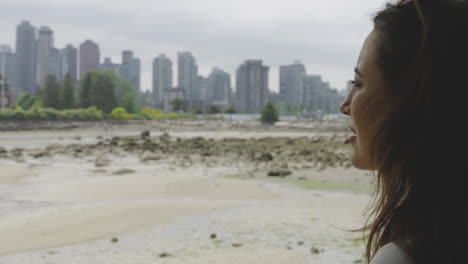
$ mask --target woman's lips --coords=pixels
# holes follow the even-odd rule
[[[349,126],[350,130],[355,134],[353,135],[349,138],[349,142],[352,143],[354,143],[357,139],[356,133],[354,128],[352,127],[354,126]]]

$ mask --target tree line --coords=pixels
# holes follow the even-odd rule
[[[55,75],[49,75],[44,86],[36,95],[24,94],[18,99],[17,104],[25,110],[27,110],[34,106],[38,107],[49,108],[60,110],[64,110],[81,108],[86,109],[91,107],[95,107],[105,113],[110,113],[115,107],[122,107],[129,113],[137,113],[136,96],[137,91],[131,87],[129,83],[121,80],[115,73],[108,71],[91,70],[84,75],[78,84],[74,87],[70,74],[67,74],[62,82],[58,81]]]

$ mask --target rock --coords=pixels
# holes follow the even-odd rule
[[[7,158],[8,154],[6,149],[2,147],[0,147],[0,158]]]
[[[112,238],[111,241],[113,243],[118,243],[119,242],[118,238]]]
[[[0,147],[0,156],[2,154],[6,154],[7,152],[7,151],[4,147]]]
[[[49,151],[61,149],[63,148],[63,146],[59,144],[49,144],[46,148],[47,151]]]
[[[32,157],[36,158],[47,157],[45,156],[50,156],[50,153],[47,151],[38,151],[40,152],[36,152],[31,154],[32,156]]]
[[[273,177],[285,177],[290,175],[293,173],[289,170],[280,169],[276,170],[270,170],[272,171],[268,172],[268,176]]]
[[[142,137],[140,138],[144,138],[142,139],[150,137],[150,131],[148,130],[144,130],[146,131],[141,132],[140,136]]]
[[[165,253],[162,253],[158,256],[161,258],[166,258],[172,256],[168,253],[164,252]]]
[[[214,233],[210,235],[210,239],[216,239],[217,237],[218,236]]]
[[[23,156],[24,149],[20,148],[15,148],[10,151],[10,152],[13,157],[18,158]]]
[[[160,136],[160,140],[164,142],[166,142],[170,140],[170,136],[169,134],[165,132],[164,134]]]
[[[152,161],[156,161],[161,159],[161,157],[159,155],[152,153],[148,151],[146,151],[141,155],[140,160],[144,162]]]
[[[320,143],[322,140],[319,138],[315,138],[311,141],[314,143]]]
[[[261,161],[268,162],[273,160],[274,159],[271,153],[262,153],[258,158],[257,156],[256,160]]]
[[[95,167],[102,167],[109,166],[110,164],[110,160],[105,157],[106,156],[100,156],[95,159]]]
[[[120,138],[118,137],[112,137],[112,139],[110,141],[110,145],[115,146],[117,146],[119,144]]]
[[[310,250],[311,253],[314,254],[319,254],[320,252],[320,250],[314,247],[313,246]]]
[[[116,171],[111,174],[116,175],[132,174],[136,172],[135,170],[129,169],[120,169]]]

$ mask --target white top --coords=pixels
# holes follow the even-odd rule
[[[375,256],[370,263],[371,264],[413,264],[413,262],[409,257],[399,246],[392,242],[392,243],[387,244],[380,248],[375,255]]]

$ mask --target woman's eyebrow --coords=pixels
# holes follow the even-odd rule
[[[359,71],[357,67],[354,69],[354,72],[361,77],[364,77],[364,75]]]

